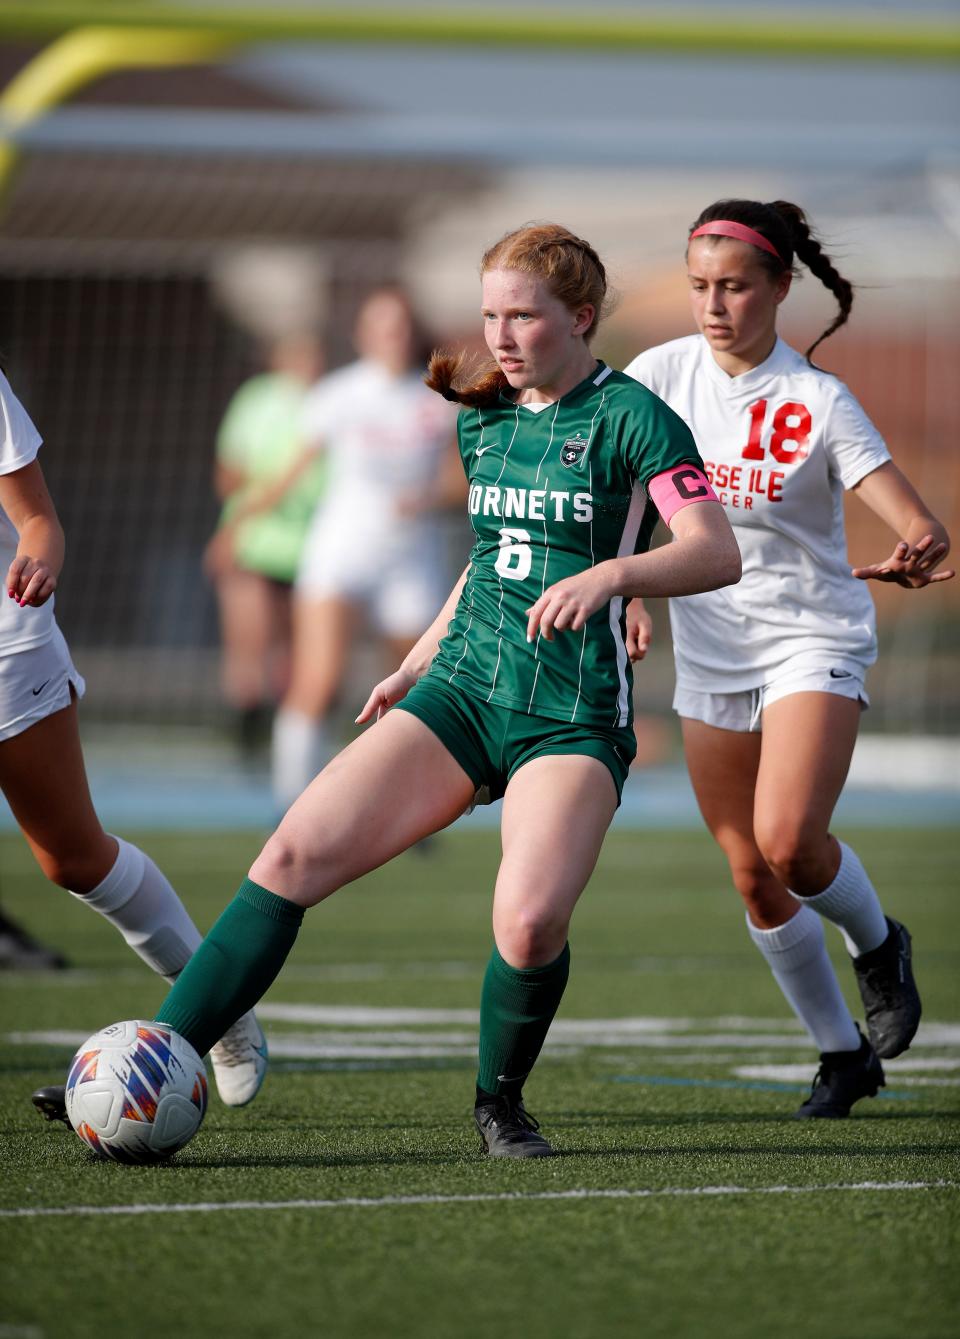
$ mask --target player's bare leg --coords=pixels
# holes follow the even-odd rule
[[[827,952],[820,918],[792,896],[765,859],[754,834],[754,815],[765,783],[760,779],[761,759],[771,740],[762,734],[724,730],[699,721],[683,719],[683,735],[689,773],[704,820],[726,856],[736,886],[746,906],[748,930],[794,1012],[807,1029],[821,1055],[821,1071],[815,1083],[815,1108],[806,1102],[797,1114],[807,1116],[845,1116],[858,1098],[873,1094],[883,1077],[875,1057],[864,1045],[845,1001]]]
[[[758,842],[770,864],[795,896],[840,928],[855,968],[871,1040],[880,1056],[893,1057],[908,1048],[920,1021],[921,1005],[912,972],[910,935],[902,924],[885,916],[873,885],[854,851],[829,833],[830,820],[849,768],[861,714],[858,700],[820,692],[798,692],[776,702],[764,712],[762,756],[758,779],[755,825]]]
[[[754,733],[727,730],[685,717],[682,721],[683,742],[689,775],[701,813],[708,828],[727,858],[735,886],[746,906],[751,924],[759,929],[771,929],[786,923],[798,912],[798,905],[770,868],[760,851],[754,836],[754,814],[757,779],[761,753],[761,735]]]
[[[103,830],[92,803],[80,742],[76,701],[47,717],[12,738],[0,742],[0,787],[44,875],[58,886],[87,895],[107,876],[117,859],[118,841]]]
[[[251,879],[301,907],[311,907],[340,887],[383,864],[424,837],[448,825],[461,814],[474,796],[473,782],[429,728],[409,712],[390,711],[336,756],[295,802],[250,869]]]
[[[202,939],[174,889],[149,857],[130,844],[104,832],[91,800],[80,740],[76,700],[10,739],[0,742],[0,785],[44,875],[109,920],[143,961],[170,982],[174,980]],[[212,1057],[219,1091],[227,1105],[242,1105],[253,1099],[263,1076],[229,1053]],[[254,1017],[237,1022],[245,1034],[264,1040]],[[229,1051],[230,1038],[222,1039]]]
[[[516,968],[538,967],[555,959],[564,947],[573,910],[593,872],[605,836],[617,807],[616,789],[607,766],[594,757],[573,754],[539,756],[517,770],[506,788],[501,825],[502,857],[494,894],[493,925],[496,946],[506,961]]]
[[[593,757],[578,755],[549,755],[533,759],[514,774],[506,789],[501,826],[503,853],[494,895],[493,926],[496,946],[487,969],[481,1000],[480,1051],[475,1120],[485,1151],[495,1157],[549,1156],[553,1150],[523,1106],[522,1088],[540,1050],[565,988],[569,965],[568,930],[573,910],[595,867],[600,848],[617,805],[616,789],[608,767]]]
[[[244,752],[249,752],[255,743],[257,727],[263,713],[270,710],[285,688],[286,666],[279,672],[285,677],[281,687],[275,662],[279,630],[275,603],[286,598],[259,574],[232,568],[218,577],[216,585],[221,629],[221,678],[224,696],[237,715],[239,744]],[[289,657],[284,647],[284,659]]]

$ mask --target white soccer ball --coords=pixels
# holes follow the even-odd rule
[[[114,1024],[92,1035],[78,1050],[68,1072],[65,1097],[68,1119],[79,1137],[99,1155],[124,1163],[151,1163],[168,1157],[184,1146],[198,1130],[207,1107],[207,1078],[204,1063],[191,1044],[166,1024],[141,1020],[128,1020]]]

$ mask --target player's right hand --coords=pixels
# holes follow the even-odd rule
[[[403,698],[417,681],[417,677],[402,667],[374,687],[364,707],[356,719],[355,723],[362,724],[373,719],[379,720],[381,714]]]
[[[48,564],[23,554],[13,559],[8,569],[6,580],[6,587],[9,598],[14,599],[20,606],[40,607],[53,595],[57,585],[57,579]]]

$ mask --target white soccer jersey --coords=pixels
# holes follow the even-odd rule
[[[876,658],[875,610],[867,586],[850,575],[843,516],[843,492],[891,458],[884,442],[846,386],[835,377],[811,367],[799,353],[780,340],[762,365],[734,378],[719,368],[704,337],[694,334],[645,351],[625,370],[665,400],[691,426],[710,478],[737,536],[743,559],[742,582],[716,591],[670,600],[678,684],[711,692],[734,692],[759,686],[780,666],[798,654],[822,656],[824,664],[867,666]]]
[[[34,425],[13,392],[5,376],[0,371],[0,474],[9,474],[29,464],[36,458],[42,440]],[[22,607],[8,597],[5,586],[0,592],[0,656],[42,644],[52,637],[54,625],[54,601],[52,597],[40,608]],[[4,580],[9,565],[16,555],[19,539],[16,529],[0,506],[0,580]]]

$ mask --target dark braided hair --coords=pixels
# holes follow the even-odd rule
[[[595,310],[594,319],[584,338],[588,343],[595,333],[603,312],[607,295],[606,273],[598,254],[591,245],[558,224],[528,224],[507,234],[484,253],[480,267],[481,275],[492,269],[511,270],[534,275],[544,280],[552,295],[573,311],[585,305],[592,305]],[[496,365],[469,359],[467,355],[435,350],[430,359],[424,383],[447,399],[472,407],[482,407],[496,402],[501,394],[511,392],[509,381]]]
[[[755,254],[765,269],[775,278],[787,271],[797,274],[794,258],[802,262],[835,297],[839,308],[837,315],[805,352],[806,360],[812,364],[812,354],[817,347],[847,321],[853,304],[854,289],[851,283],[840,275],[810,227],[803,210],[795,204],[780,200],[767,203],[741,199],[728,199],[715,202],[704,210],[690,229],[691,233],[705,223],[717,220],[729,220],[741,223],[755,230],[772,243],[781,260],[758,247]]]

